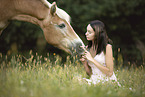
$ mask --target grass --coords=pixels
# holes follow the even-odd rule
[[[105,83],[103,84],[101,83],[97,85],[89,85],[84,81],[81,78],[88,77],[86,74],[84,69],[82,65],[79,61],[70,61],[70,57],[67,57],[67,61],[62,66],[61,59],[59,56],[55,55],[55,59],[52,63],[49,57],[50,56],[46,57],[38,56],[37,54],[34,56],[31,51],[28,59],[25,58],[26,62],[23,62],[24,58],[24,57],[20,55],[14,56],[8,61],[8,60],[7,56],[4,56],[0,55],[0,61],[1,65],[0,70],[0,97],[144,97],[145,95],[145,86],[144,82],[145,78],[145,72],[143,66],[136,68],[125,69],[120,67],[114,71],[122,87],[119,87],[115,84]]]

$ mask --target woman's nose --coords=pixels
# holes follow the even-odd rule
[[[87,32],[84,34],[87,35]]]

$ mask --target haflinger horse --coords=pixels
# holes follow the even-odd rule
[[[43,30],[45,38],[46,39],[48,43],[65,51],[68,53],[72,54],[76,51],[77,54],[81,54],[83,53],[83,49],[79,47],[83,45],[84,45],[82,41],[79,37],[75,32],[70,24],[70,16],[63,10],[57,7],[56,3],[54,1],[51,5],[47,0],[0,0],[0,32],[1,32],[7,27],[11,20],[16,20],[29,22],[37,25]]]

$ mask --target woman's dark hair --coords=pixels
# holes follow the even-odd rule
[[[105,27],[104,23],[98,20],[94,20],[96,21],[91,21],[91,23],[90,24],[93,29],[95,33],[95,42],[94,40],[95,47],[96,51],[97,50],[96,54],[98,54],[102,52],[102,51],[106,52],[106,46],[108,43],[112,44],[112,41],[108,38]],[[88,48],[90,49],[92,45],[92,41],[89,41],[88,44]]]

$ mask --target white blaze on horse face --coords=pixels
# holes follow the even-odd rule
[[[80,54],[83,53],[83,49],[80,48],[80,46],[84,46],[84,44],[77,34],[75,32],[69,23],[66,23],[66,28],[65,26],[62,30],[61,28],[60,31],[64,36],[64,39],[63,37],[61,41],[60,39],[60,44],[64,46],[66,49],[67,47],[67,51],[68,49],[71,54],[76,53]],[[75,51],[77,52],[74,52]]]
[[[63,39],[61,43],[65,43],[61,45],[65,45],[66,47],[67,48],[68,48],[72,55],[74,51],[72,50],[76,50],[76,52],[80,54],[84,52],[83,51],[80,47],[80,46],[84,46],[84,44],[80,38],[75,32],[70,24],[70,17],[66,12],[62,10],[57,8],[57,12],[56,10],[58,16],[63,19],[66,20],[67,24],[64,24],[67,26],[65,28],[61,30],[61,33],[65,35],[66,37],[67,38]],[[68,28],[70,29],[67,29]]]
[[[56,12],[59,17],[65,20],[70,23],[71,19],[69,15],[63,10],[57,7],[57,8]]]

